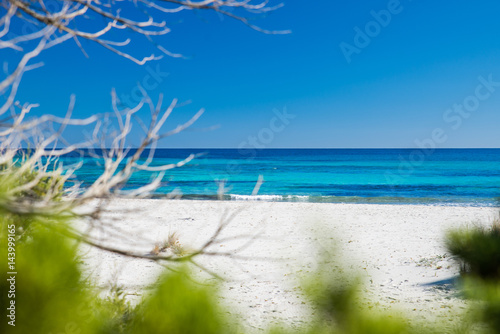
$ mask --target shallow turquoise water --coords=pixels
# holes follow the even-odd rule
[[[205,153],[184,167],[168,171],[155,195],[162,196],[175,190],[182,193],[185,198],[215,198],[218,189],[217,180],[227,180],[226,199],[248,199],[260,174],[264,179],[258,199],[280,201],[341,202],[422,204],[496,205],[500,194],[500,149],[440,149],[436,150],[370,149],[277,149],[255,150],[215,149],[163,149],[156,152],[153,166],[175,162],[193,153]],[[65,157],[63,161],[69,164],[83,159],[84,165],[77,173],[77,178],[85,185],[93,182],[102,170],[94,158]],[[151,173],[139,172],[134,175],[125,189],[146,184],[152,177]]]

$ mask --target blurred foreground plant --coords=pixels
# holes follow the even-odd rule
[[[477,325],[487,333],[500,333],[500,281],[487,280],[487,281],[477,278],[468,277],[464,279],[464,295],[473,302],[471,322]]]
[[[99,298],[89,282],[83,279],[82,274],[76,260],[77,255],[76,242],[35,221],[31,239],[19,243],[16,247],[16,266],[15,299],[11,299],[3,292],[0,296],[0,305],[2,310],[8,310],[10,300],[15,300],[15,327],[8,324],[3,314],[0,326],[1,333],[121,333],[227,333],[231,330],[225,327],[221,311],[216,302],[213,288],[196,284],[187,278],[189,274],[185,268],[175,273],[170,272],[160,278],[154,291],[134,308],[124,301],[119,291],[104,299]],[[8,271],[3,270],[0,274],[0,290],[4,292],[9,291]],[[5,241],[8,227],[13,222],[2,215],[0,237]],[[6,243],[1,242],[2,269],[6,267],[7,250]]]
[[[490,227],[479,227],[455,230],[448,233],[446,240],[446,245],[451,254],[455,256],[461,264],[463,284],[464,288],[464,295],[475,302],[473,309],[474,315],[471,321],[481,326],[489,333],[500,333],[500,222],[497,218]]]
[[[471,229],[456,230],[449,233],[446,240],[446,245],[451,254],[455,256],[462,264],[462,271],[470,275],[476,276],[482,279],[495,280],[500,280],[500,221],[496,220],[490,228],[482,227],[478,227]]]

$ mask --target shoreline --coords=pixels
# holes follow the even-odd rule
[[[154,194],[150,198],[145,199],[160,200],[202,201],[249,202],[292,203],[342,204],[353,204],[386,205],[413,205],[436,206],[467,207],[489,207],[491,208],[500,207],[500,200],[491,198],[472,201],[473,200],[459,199],[445,201],[435,198],[407,197],[367,197],[349,196],[297,195],[281,195],[269,194],[251,195],[229,194],[224,194],[222,199],[218,199],[218,195],[209,195],[185,194],[178,198],[172,197],[168,194]]]
[[[224,212],[239,212],[228,225],[222,236],[230,238],[217,245],[217,250],[230,251],[239,248],[245,240],[230,240],[233,236],[259,234],[258,238],[239,253],[247,257],[273,259],[269,261],[240,260],[236,262],[228,258],[203,256],[198,260],[202,265],[225,279],[220,285],[220,301],[232,316],[242,321],[245,330],[258,332],[269,324],[285,323],[297,328],[306,324],[313,311],[301,291],[301,282],[315,271],[324,255],[342,259],[344,266],[362,278],[362,288],[367,304],[382,309],[390,308],[408,315],[416,321],[444,320],[453,312],[463,312],[468,304],[458,297],[452,280],[459,274],[458,265],[446,254],[443,239],[448,230],[465,226],[487,225],[498,215],[499,207],[477,207],[377,204],[345,204],[288,202],[128,199],[115,199],[103,220],[114,229],[101,229],[98,234],[114,245],[124,247],[124,235],[132,236],[126,247],[145,252],[150,251],[155,243],[164,239],[172,232],[177,232],[182,246],[194,248],[204,243],[216,229]],[[140,298],[162,270],[159,266],[147,260],[125,259],[117,255],[83,247],[85,269],[98,287],[106,287],[113,279],[128,291],[130,300]],[[217,280],[202,272],[196,272],[196,277],[213,282]]]

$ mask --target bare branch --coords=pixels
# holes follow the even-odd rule
[[[282,6],[269,6],[268,1],[240,0],[130,0],[103,2],[96,0],[16,0],[0,0],[0,50],[14,50],[20,52],[15,64],[4,64],[4,72],[0,78],[0,93],[3,99],[0,105],[0,183],[8,190],[0,196],[0,211],[21,215],[37,215],[50,226],[52,217],[88,219],[93,227],[109,230],[101,220],[105,205],[109,199],[118,196],[146,197],[160,186],[166,171],[186,165],[200,155],[192,154],[175,163],[154,165],[154,156],[160,141],[187,129],[202,116],[204,109],[199,110],[185,122],[173,128],[165,129],[167,121],[178,105],[176,98],[164,107],[162,94],[155,104],[145,90],[139,86],[143,97],[135,107],[120,109],[116,92],[112,92],[112,112],[94,115],[83,119],[72,119],[76,98],[72,95],[64,118],[51,115],[30,118],[29,114],[39,104],[15,101],[23,74],[44,65],[34,60],[44,51],[72,39],[84,55],[88,57],[80,41],[85,40],[95,43],[122,57],[140,65],[160,59],[165,55],[172,57],[182,57],[157,43],[154,38],[167,34],[171,31],[166,22],[169,16],[187,10],[201,10],[215,12],[241,22],[251,28],[266,34],[281,34],[290,32],[264,29],[252,23],[251,18],[256,14],[265,14]],[[68,236],[99,249],[130,257],[148,259],[156,261],[189,262],[205,271],[211,272],[193,259],[197,256],[226,256],[235,259],[248,259],[236,253],[248,248],[259,235],[252,237],[240,247],[228,252],[215,252],[212,247],[223,240],[239,240],[240,236],[224,239],[221,234],[240,211],[223,214],[219,227],[202,246],[186,255],[152,256],[111,247],[83,232],[67,229]],[[65,189],[63,199],[57,199],[67,181],[73,178],[82,162],[64,167],[62,156],[76,152],[92,156],[102,162],[102,172],[93,183],[87,186],[77,182],[70,188]],[[126,47],[134,43],[134,37],[145,38],[160,52],[143,55],[132,54]],[[91,137],[76,144],[65,139],[65,132],[75,126],[88,129]],[[138,171],[151,173],[151,181],[144,186],[123,190],[132,175]],[[146,133],[135,150],[130,150],[129,137],[137,123]],[[143,108],[149,108],[151,119],[147,126],[137,116]],[[81,213],[83,206],[97,200],[102,204]],[[124,31],[131,35],[124,38],[116,38],[115,31]],[[42,182],[46,191],[42,196],[37,196],[37,188]],[[260,178],[252,194],[256,194],[264,179]],[[31,175],[29,180],[16,184],[24,175]],[[16,31],[25,31],[29,27],[29,32],[17,36]],[[118,127],[117,135],[113,135],[112,126]],[[224,183],[221,183],[221,198],[225,190]],[[28,153],[22,147],[34,147]],[[115,235],[124,235],[114,228]],[[129,11],[127,5],[135,9]]]

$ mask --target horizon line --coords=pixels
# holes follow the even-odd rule
[[[500,147],[455,147],[433,148],[409,147],[384,147],[380,148],[376,147],[357,147],[353,148],[347,147],[337,147],[323,148],[313,147],[309,148],[299,147],[288,147],[266,148],[248,148],[226,147],[210,147],[212,148],[204,147],[158,147],[154,150],[162,150],[166,149],[177,150],[194,150],[192,149],[201,150],[255,150],[259,151],[266,150],[483,150],[487,149],[492,150],[499,150]],[[79,148],[74,151],[83,150],[111,150],[112,148]],[[26,150],[32,150],[33,148],[24,147],[19,149]],[[138,149],[138,147],[130,147],[127,149]],[[152,150],[152,148],[145,148],[145,150]],[[57,150],[64,149],[62,148],[54,148]]]

